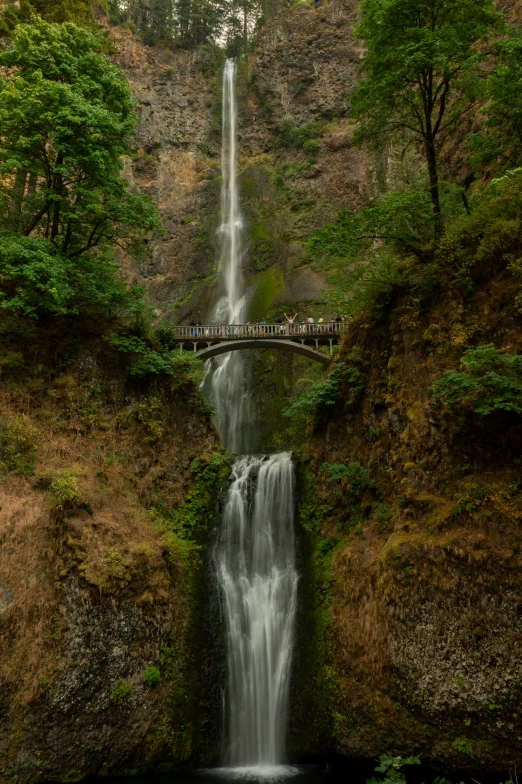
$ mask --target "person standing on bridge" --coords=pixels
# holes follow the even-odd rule
[[[298,314],[299,313],[296,313],[292,316],[288,316],[285,312],[284,315],[286,319],[287,319],[289,332],[293,334],[294,330],[294,322]]]

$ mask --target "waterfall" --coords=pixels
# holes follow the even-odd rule
[[[247,305],[242,272],[243,250],[243,220],[240,208],[237,180],[236,133],[237,118],[236,87],[236,63],[229,59],[224,66],[222,92],[222,177],[219,232],[220,254],[218,270],[219,278],[218,284],[222,294],[213,311],[211,321],[216,324],[240,324],[245,321]],[[207,386],[210,398],[216,409],[217,426],[225,447],[235,454],[249,451],[249,441],[250,397],[245,378],[244,362],[240,352],[233,352],[213,361],[207,377]]]
[[[265,457],[244,456],[236,459],[226,501],[222,527],[215,551],[216,568],[222,593],[227,629],[228,669],[227,709],[228,715],[228,750],[225,761],[232,767],[269,769],[283,762],[298,577],[296,572],[293,518],[294,494],[293,467],[290,452]]]
[[[282,766],[288,708],[289,688],[298,577],[296,573],[293,519],[294,489],[293,467],[290,453],[283,453],[269,457],[241,456],[235,461],[214,557],[227,631],[227,678],[225,734],[227,750],[224,762],[230,767],[217,769],[241,775],[254,771],[256,775],[289,775],[297,770]],[[241,324],[245,320],[247,307],[242,270],[244,250],[243,223],[238,196],[236,146],[236,64],[228,59],[223,73],[222,170],[219,277],[220,298],[213,312],[213,323]],[[231,352],[207,365],[206,385],[217,412],[217,424],[225,447],[236,454],[248,453],[250,445],[251,421],[250,396],[241,352]]]

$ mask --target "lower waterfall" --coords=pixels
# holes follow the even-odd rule
[[[265,457],[247,456],[238,457],[232,469],[232,478],[226,499],[222,526],[214,554],[226,622],[228,677],[226,701],[227,725],[226,729],[227,747],[225,763],[236,768],[265,768],[266,772],[283,763],[298,581],[295,560],[294,521],[294,475],[290,452]]]

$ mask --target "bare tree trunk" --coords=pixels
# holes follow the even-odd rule
[[[27,192],[27,199],[30,200],[34,198],[36,193],[37,180],[38,178],[35,173],[30,173],[29,176]]]
[[[52,225],[50,238],[53,242],[59,231],[59,223],[61,207],[61,200],[57,199],[54,203]],[[62,196],[63,186],[63,178],[61,172],[59,171],[54,174],[54,188],[55,192],[58,196]],[[63,154],[59,151],[56,162],[56,166],[60,166],[63,162]]]
[[[436,237],[440,236],[443,230],[438,173],[437,158],[433,139],[426,138],[425,143],[425,150],[428,169],[430,188],[430,194],[433,208],[434,220],[434,232]]]
[[[11,199],[9,205],[9,213],[7,223],[7,228],[16,228],[21,213],[26,181],[27,176],[27,172],[18,169],[16,173]]]

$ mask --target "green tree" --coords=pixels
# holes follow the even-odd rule
[[[439,182],[438,152],[442,133],[455,124],[476,103],[477,73],[482,56],[477,42],[487,39],[493,29],[501,24],[502,17],[495,9],[493,0],[362,0],[361,17],[356,29],[357,35],[365,42],[366,50],[362,65],[366,76],[352,95],[351,102],[355,116],[362,119],[357,139],[368,139],[381,144],[392,135],[410,136],[421,143],[426,160],[436,235],[442,231],[442,215]]]
[[[142,247],[145,234],[160,224],[150,199],[130,192],[121,174],[121,156],[126,152],[128,136],[135,126],[136,119],[131,94],[120,71],[101,52],[101,38],[68,22],[60,26],[36,18],[33,24],[16,26],[11,44],[0,56],[3,72],[0,83],[0,215],[6,228],[0,231],[0,306],[34,316],[41,310],[57,313],[77,312],[88,305],[108,309],[125,299],[125,289],[117,274],[111,249],[116,245],[134,252]]]
[[[482,110],[484,128],[470,136],[468,140],[472,160],[476,165],[498,161],[501,167],[519,165],[522,161],[522,30],[513,27],[506,36],[495,43],[495,66],[488,78],[486,91],[487,101]]]
[[[93,28],[97,27],[93,9],[94,3],[89,0],[21,0],[16,4],[11,0],[0,16],[0,33],[9,35],[19,23],[30,22],[35,15],[39,15],[47,21],[59,23],[71,21],[87,28]]]

